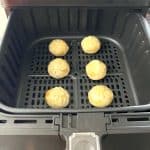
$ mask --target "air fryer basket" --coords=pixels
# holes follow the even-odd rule
[[[149,93],[150,86],[149,82],[150,78],[150,67],[149,62],[150,48],[150,37],[149,28],[147,23],[142,15],[131,12],[126,9],[110,9],[87,7],[34,7],[19,8],[13,9],[1,48],[0,57],[0,93],[1,109],[11,112],[80,112],[103,111],[117,111],[143,109],[149,107],[150,94]],[[60,80],[55,80],[48,76],[47,69],[48,62],[54,58],[48,51],[48,45],[51,40],[56,38],[61,38],[67,41],[70,48],[69,53],[64,58],[71,64],[71,71],[68,77]],[[112,105],[103,109],[96,109],[90,105],[87,99],[87,93],[90,88],[97,84],[104,84],[109,86],[113,90],[114,98]],[[67,88],[71,96],[71,101],[68,107],[60,110],[55,110],[48,107],[44,100],[44,95],[46,90],[55,86],[61,86]],[[88,79],[85,73],[85,66],[91,59],[100,59],[105,62],[108,68],[107,77],[99,81],[93,81]],[[80,45],[81,39],[85,36],[90,34],[98,36],[102,42],[102,48],[96,55],[88,55],[83,53]]]

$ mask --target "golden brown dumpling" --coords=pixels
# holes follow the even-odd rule
[[[48,68],[48,72],[51,77],[58,79],[66,77],[69,73],[70,71],[70,67],[66,60],[59,58],[57,58],[53,60],[49,63]]]
[[[93,60],[89,62],[86,66],[86,73],[89,78],[93,80],[99,80],[105,77],[107,72],[107,67],[102,61],[98,60]]]
[[[45,96],[46,103],[51,107],[54,108],[63,108],[67,106],[69,104],[70,96],[67,90],[61,87],[54,87],[54,88],[47,90]]]
[[[90,91],[88,93],[88,97],[90,104],[96,107],[105,107],[111,104],[114,96],[113,97],[113,93],[111,89],[104,85],[97,85],[93,87],[92,87]]]
[[[82,39],[84,40],[81,41],[81,45],[82,49],[85,53],[92,54],[93,54],[99,51],[101,47],[101,43],[99,39],[95,36],[88,36]]]
[[[49,45],[49,52],[51,53],[55,56],[62,56],[66,55],[67,51],[68,53],[69,47],[65,41],[61,39],[54,39],[56,40],[52,40]]]

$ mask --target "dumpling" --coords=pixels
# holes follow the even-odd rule
[[[57,58],[53,60],[48,64],[48,72],[50,76],[54,78],[59,79],[66,77],[69,73],[70,71],[70,67],[67,61],[61,58]]]
[[[62,108],[66,107],[69,103],[70,99],[70,95],[68,91],[65,89],[61,87],[54,87],[54,88],[47,90],[45,96],[46,103],[51,107],[54,108]]]

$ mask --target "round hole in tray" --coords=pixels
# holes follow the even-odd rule
[[[46,91],[46,87],[43,87],[43,90]]]
[[[36,86],[34,86],[33,89],[34,92],[36,90]]]
[[[38,98],[42,97],[41,96],[40,92],[39,94],[38,92]]]
[[[32,85],[29,84],[26,86],[30,87]]]
[[[35,98],[35,95],[37,94],[33,93],[32,96],[32,98]]]
[[[26,106],[29,104],[26,102],[23,104]]]
[[[34,98],[31,102],[32,105],[34,105]]]
[[[37,105],[40,105],[40,100],[37,100]]]
[[[84,104],[84,99],[81,99],[81,104]]]
[[[30,91],[30,88],[27,88],[27,91]]]
[[[117,99],[115,98],[114,97],[114,102],[117,103]]]
[[[120,103],[122,103],[122,98],[119,98]]]
[[[118,92],[118,96],[121,96],[121,92],[119,90]]]
[[[116,88],[119,89],[119,84],[116,84]]]
[[[125,82],[122,82],[123,85],[125,85]]]
[[[26,96],[29,96],[29,93],[27,91]]]
[[[112,90],[114,89],[114,85],[112,84],[110,85]]]

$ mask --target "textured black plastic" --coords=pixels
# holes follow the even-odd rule
[[[150,136],[150,135],[147,131],[147,133],[130,133],[129,131],[129,134],[111,134],[107,136],[108,135],[104,136],[103,135],[102,142],[102,149],[105,150],[113,150],[115,148],[117,150],[124,149],[124,147],[128,148],[128,150],[134,150],[132,149],[143,150],[148,150],[150,145],[148,139]],[[134,140],[134,142],[130,142],[132,141],[133,138]],[[145,139],[146,140],[141,140],[141,139]]]
[[[13,1],[9,0],[3,0],[3,6],[8,7],[12,7],[10,8],[17,6],[93,6],[110,7],[115,7],[119,6],[130,7],[139,7],[137,8],[145,7],[150,5],[150,1],[148,0],[127,0],[129,1],[121,0],[92,0],[94,1],[82,0],[83,1],[79,0],[73,1],[67,0],[63,0],[59,1],[55,0],[48,1],[50,0],[35,0],[37,1],[31,0],[26,1],[18,0]]]
[[[141,15],[133,13],[132,11],[127,8],[121,9],[117,8],[109,9],[90,7],[70,7],[28,7],[24,8],[18,8],[14,9],[10,18],[4,39],[1,47],[0,56],[0,102],[1,109],[12,112],[65,112],[78,112],[82,111],[86,112],[95,111],[122,111],[149,108],[143,105],[149,104],[150,95],[149,92],[150,86],[149,82],[150,77],[149,60],[149,56],[150,52],[149,48],[150,44],[150,40],[149,27],[145,19]],[[61,38],[67,41],[70,48],[69,53],[64,57],[69,63],[71,67],[71,71],[68,77],[61,80],[56,80],[49,77],[47,71],[48,62],[54,58],[48,51],[48,45],[51,40],[57,38]],[[115,97],[111,106],[104,109],[96,109],[89,104],[87,98],[87,93],[90,88],[97,84],[104,84],[109,86],[113,91]],[[47,89],[56,86],[63,86],[71,93],[71,101],[68,107],[60,110],[53,110],[46,105],[44,101],[44,94]],[[99,81],[92,81],[88,79],[85,73],[85,66],[91,59],[100,59],[105,62],[108,68],[107,77]],[[81,49],[80,44],[82,38],[89,34],[93,34],[99,37],[102,41],[102,49],[97,54],[91,55],[84,54]]]

